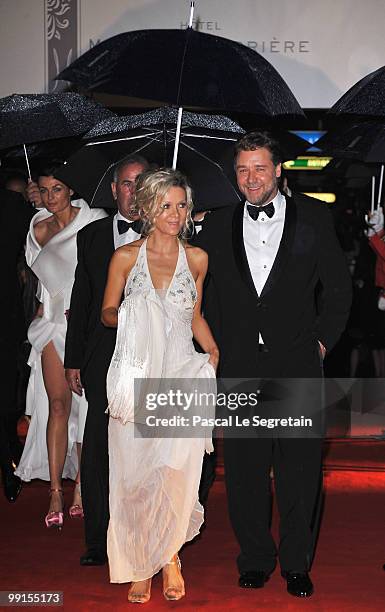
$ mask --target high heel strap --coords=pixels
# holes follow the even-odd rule
[[[165,564],[168,565],[178,565],[179,569],[181,569],[181,563],[180,559],[178,555],[176,555],[176,559],[174,561],[170,561]]]

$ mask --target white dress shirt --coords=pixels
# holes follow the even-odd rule
[[[274,206],[274,215],[270,219],[264,212],[260,212],[258,219],[254,220],[250,217],[247,207],[250,203],[246,201],[244,206],[243,229],[243,237],[247,259],[253,281],[258,294],[260,295],[271,271],[277,254],[282,237],[285,219],[286,203],[284,195],[279,192],[272,201]],[[263,340],[260,334],[258,342],[263,343]]]
[[[127,222],[127,219],[118,211],[115,215],[113,221],[113,225],[114,245],[115,249],[139,239],[142,236],[130,228],[124,234],[119,234],[118,229],[118,220],[122,220]]]

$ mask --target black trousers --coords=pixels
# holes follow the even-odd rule
[[[224,445],[225,475],[230,519],[241,550],[237,561],[239,572],[261,570],[269,574],[275,569],[277,553],[282,572],[293,571],[309,571],[312,562],[318,531],[321,504],[322,478],[322,440],[318,438],[308,439],[274,439],[270,438],[246,439],[225,438]],[[271,515],[271,488],[270,469],[273,465],[276,495],[280,517],[280,539],[278,551],[270,531]]]
[[[17,422],[19,415],[17,409],[17,358],[19,345],[16,340],[0,337],[0,382],[1,390],[0,413],[0,465],[11,465],[12,455],[11,445],[17,438]]]
[[[95,549],[106,553],[106,543],[109,518],[109,470],[108,447],[108,416],[105,412],[107,408],[106,381],[108,366],[104,355],[96,356],[88,364],[87,371],[82,380],[85,387],[88,409],[83,441],[81,463],[81,489],[84,514],[85,538],[87,549]]]

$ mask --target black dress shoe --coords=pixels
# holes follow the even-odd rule
[[[2,482],[5,495],[8,501],[12,503],[15,502],[21,490],[22,486],[22,482],[20,478],[14,474],[13,469],[7,466],[1,468]]]
[[[107,563],[107,556],[105,552],[98,550],[91,549],[86,551],[86,553],[80,557],[80,565],[85,566],[99,566],[103,565]]]
[[[288,593],[294,596],[304,598],[309,597],[313,594],[314,590],[312,582],[307,572],[287,572],[284,576],[287,582],[287,589]]]
[[[241,572],[239,577],[239,581],[238,583],[240,587],[245,588],[262,588],[267,581],[269,577],[264,571],[247,571],[245,572]]]

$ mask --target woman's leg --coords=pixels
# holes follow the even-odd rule
[[[163,594],[167,600],[180,600],[185,594],[185,590],[183,577],[181,573],[181,564],[177,553],[175,554],[170,561],[164,566],[162,571],[163,575]]]
[[[81,459],[82,443],[76,443],[77,449],[78,461],[79,469],[76,476],[73,496],[73,500],[72,505],[69,511],[71,516],[76,517],[82,517],[83,515],[82,505],[81,490],[80,484],[81,480],[80,471]]]
[[[68,423],[71,407],[71,392],[65,379],[64,368],[52,341],[44,349],[42,353],[42,369],[44,382],[48,397],[49,403],[49,414],[47,426],[47,444],[50,476],[51,482],[51,489],[61,489],[62,485],[62,476],[67,449],[68,441]],[[52,491],[49,511],[62,511],[62,496],[58,491]]]

